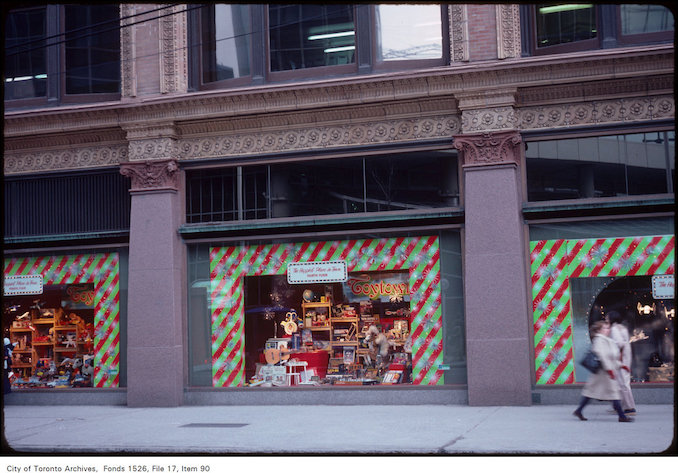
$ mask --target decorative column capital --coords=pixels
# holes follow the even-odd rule
[[[500,132],[486,132],[478,134],[468,135],[457,135],[453,137],[453,146],[460,151],[463,167],[508,164],[519,165],[520,161],[520,145],[522,141],[520,133],[516,131],[502,131]]]
[[[176,192],[179,186],[179,167],[176,160],[172,159],[166,160],[153,160],[121,163],[120,173],[124,176],[131,178],[131,193],[146,192],[171,191]]]

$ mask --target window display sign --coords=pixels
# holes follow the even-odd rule
[[[41,275],[27,275],[25,276],[13,276],[5,277],[4,282],[4,296],[15,295],[37,295],[43,293],[43,279]]]
[[[287,279],[290,284],[325,283],[336,282],[342,282],[347,280],[347,267],[345,261],[329,261],[325,262],[311,262],[289,263],[287,271]]]
[[[675,296],[675,280],[674,276],[668,275],[656,275],[652,277],[652,294],[654,299],[673,299]]]

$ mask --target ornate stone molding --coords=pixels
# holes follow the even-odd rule
[[[179,153],[181,159],[197,159],[277,153],[290,151],[323,150],[355,146],[392,143],[404,143],[441,138],[449,138],[461,131],[459,117],[455,115],[429,116],[417,118],[398,119],[364,123],[348,123],[332,125],[318,125],[304,128],[277,130],[253,130],[249,132],[233,133],[193,138],[182,138]]]
[[[520,145],[522,141],[520,134],[516,131],[509,132],[490,132],[472,135],[459,135],[454,137],[453,146],[460,151],[463,167],[475,166],[483,166],[503,164],[513,164],[518,165],[520,162]]]
[[[495,6],[496,10],[497,37],[498,59],[521,57],[521,47],[520,14],[518,4],[499,4]]]
[[[137,124],[133,125],[128,124],[123,126],[127,133],[127,137],[129,148],[128,156],[130,161],[155,160],[176,159],[178,155],[178,150],[177,145],[178,135],[174,122],[166,123]]]
[[[183,93],[187,91],[188,81],[188,61],[186,43],[187,45],[187,16],[186,11],[187,5],[166,5],[174,14],[170,16],[166,16],[159,19],[160,82],[160,90],[162,94],[175,93]]]
[[[127,159],[127,145],[123,144],[108,145],[62,149],[36,150],[16,152],[6,152],[4,156],[4,171],[5,175],[45,172],[50,171],[83,169],[114,166],[118,165]]]
[[[450,35],[450,49],[452,62],[458,62],[469,61],[468,26],[467,5],[463,4],[448,4],[448,11]]]
[[[168,191],[176,191],[179,186],[179,168],[176,161],[172,159],[165,160],[137,162],[136,163],[126,162],[121,164],[120,174],[131,179],[131,192]]]
[[[136,7],[132,4],[123,4],[120,6],[121,18],[126,18],[121,21],[120,37],[121,47],[121,94],[123,98],[135,97],[137,93],[136,70],[136,56],[134,36],[135,26],[126,26],[133,22],[135,18],[127,18],[136,13]]]
[[[564,104],[555,104],[548,106],[527,107],[519,109],[516,115],[512,117],[506,116],[505,120],[515,120],[515,127],[522,130],[528,130],[590,125],[636,122],[649,121],[675,117],[675,104],[673,95],[641,97]]]

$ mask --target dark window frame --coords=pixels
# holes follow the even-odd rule
[[[396,61],[377,61],[376,24],[375,5],[365,4],[353,4],[356,39],[355,62],[350,64],[313,67],[288,71],[270,71],[270,52],[269,19],[267,5],[261,4],[250,5],[251,28],[253,32],[250,44],[250,75],[245,77],[209,82],[203,82],[202,17],[201,9],[189,12],[189,62],[190,66],[189,77],[190,90],[211,90],[249,86],[334,77],[347,77],[379,72],[404,71],[420,68],[429,68],[450,64],[449,23],[447,5],[441,3],[441,27],[443,51],[441,59],[423,59]]]
[[[598,36],[594,39],[587,40],[541,48],[536,47],[536,4],[520,4],[520,13],[522,52],[522,56],[538,56],[601,49],[606,49],[671,42],[674,38],[674,31],[628,35],[621,35],[621,12],[620,5],[610,4],[595,4]]]
[[[45,6],[16,9],[16,11],[21,11],[45,9],[45,35],[48,39],[46,48],[47,50],[46,59],[47,89],[45,97],[36,97],[16,99],[5,99],[4,104],[7,109],[35,107],[53,105],[101,102],[119,100],[121,96],[121,83],[122,75],[120,71],[118,78],[119,84],[117,93],[101,93],[67,94],[66,89],[66,58],[65,35],[65,10],[68,5],[62,4],[50,4]],[[122,59],[120,51],[118,61],[120,65]],[[83,5],[81,6],[96,6],[96,5]]]

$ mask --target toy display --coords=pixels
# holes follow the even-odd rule
[[[399,298],[363,299],[347,298],[341,286],[319,286],[304,287],[294,294],[294,298],[272,301],[291,308],[284,314],[284,320],[274,322],[285,330],[282,338],[277,338],[275,329],[268,332],[270,337],[263,342],[258,352],[258,363],[254,363],[246,384],[251,387],[264,387],[318,385],[392,385],[412,382],[412,341],[410,311],[410,301],[407,294],[400,294]],[[258,303],[267,304],[267,300],[259,300]],[[382,279],[388,279],[388,275],[381,274]],[[335,302],[335,297],[343,299]]]
[[[88,288],[82,285],[76,286],[65,285],[47,289],[40,299],[24,296],[6,298],[4,316],[8,327],[7,334],[16,347],[13,354],[15,376],[12,385],[16,389],[92,387],[94,379],[94,309],[84,305],[71,306],[71,301],[67,297],[73,287]]]

